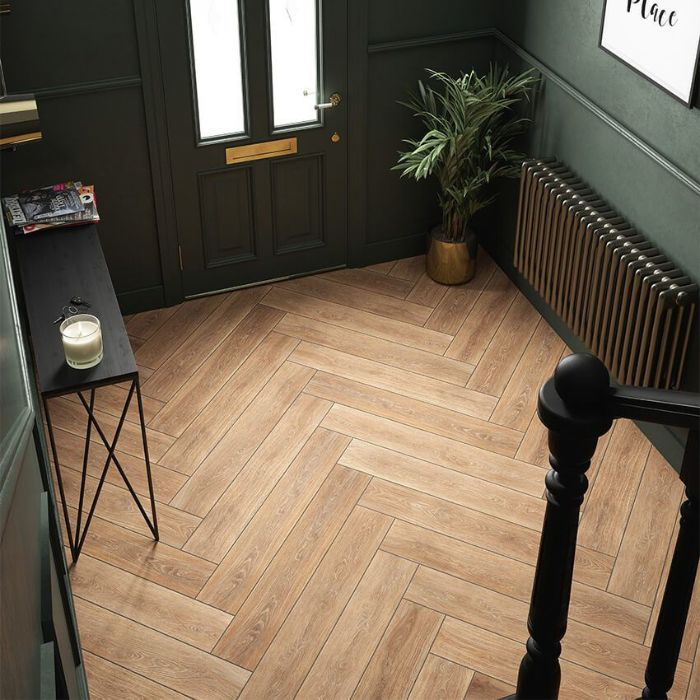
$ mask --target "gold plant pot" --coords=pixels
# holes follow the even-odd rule
[[[439,227],[431,232],[428,251],[426,257],[426,271],[430,278],[439,283],[447,285],[457,285],[466,283],[474,277],[476,270],[476,236],[470,232],[464,242],[451,242],[440,240],[441,229]]]

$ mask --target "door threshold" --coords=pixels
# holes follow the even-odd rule
[[[301,277],[310,276],[323,273],[347,268],[347,265],[339,265],[331,267],[323,268],[308,272],[298,273],[260,281],[209,291],[191,295],[185,295],[184,299],[187,300],[210,296],[229,292],[284,281]]]

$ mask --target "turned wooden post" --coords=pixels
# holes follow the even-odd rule
[[[666,700],[668,691],[672,687],[685,628],[698,566],[700,530],[699,475],[699,433],[697,429],[690,431],[680,474],[681,479],[686,487],[687,500],[682,504],[679,532],[650,651],[645,676],[646,685],[641,696],[646,700]]]
[[[538,415],[549,431],[550,471],[546,476],[547,502],[527,624],[530,635],[519,671],[515,698],[519,700],[544,700],[558,698],[561,675],[559,660],[562,639],[566,632],[580,508],[588,483],[585,473],[589,467],[599,438],[609,430],[612,424],[609,407],[610,391],[610,377],[605,367],[594,355],[576,354],[563,359],[558,366],[553,377],[544,384],[539,394]]]

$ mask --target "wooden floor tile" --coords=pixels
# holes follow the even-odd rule
[[[128,572],[88,556],[82,556],[71,568],[71,587],[74,595],[120,615],[205,651],[211,651],[219,638],[231,621],[231,615]]]
[[[288,291],[274,288],[261,303],[285,312],[303,316],[408,346],[442,355],[451,341],[451,336],[400,321],[379,316],[375,314]]]
[[[322,649],[298,694],[298,698],[350,698],[383,635],[416,569],[416,564],[383,552],[377,552],[330,636]]]
[[[109,522],[94,516],[82,552],[90,556],[134,574],[140,577],[194,598],[215,569],[215,565],[207,561],[160,542],[155,542],[150,536],[142,535]],[[69,509],[71,519],[75,522],[76,513],[75,509]]]
[[[206,457],[174,499],[171,505],[202,517],[207,515],[249,459],[290,407],[312,376],[312,370],[285,362]]]
[[[515,687],[484,674],[476,672],[473,676],[466,695],[466,700],[493,700],[497,698],[505,697],[515,692]]]
[[[269,288],[264,286],[237,291],[225,296],[217,308],[206,318],[195,332],[184,336],[184,341],[174,354],[165,360],[145,383],[143,390],[146,395],[168,402],[206,359],[230,333],[234,332],[238,325],[267,292]]]
[[[115,385],[110,385],[98,388],[95,392],[95,408],[116,417],[120,418],[127,399],[130,383]],[[142,401],[145,422],[147,423],[154,418],[164,405],[163,402],[145,395],[142,390]],[[140,425],[140,419],[136,394],[134,392],[126,417],[127,421]],[[67,394],[65,399],[81,406],[83,406],[77,394]],[[89,402],[89,392],[84,392],[84,398]]]
[[[340,327],[294,314],[287,314],[277,326],[276,331],[293,337],[379,363],[436,379],[463,387],[474,369],[472,365],[452,360],[436,354]]]
[[[299,689],[375,553],[391,522],[387,517],[358,507],[351,514],[340,533],[308,584],[245,688],[244,697],[254,700],[267,697],[292,697]]]
[[[60,429],[55,429],[54,433],[61,465],[82,472],[85,443],[84,438]],[[155,497],[158,502],[168,503],[186,481],[186,476],[151,462],[151,468]],[[136,493],[147,498],[149,497],[149,491],[146,467],[144,459],[116,450],[115,455],[126,474]],[[97,478],[101,476],[109,451],[101,444],[91,442],[88,457],[88,475]],[[107,481],[120,487],[126,488],[123,479],[113,464],[107,472]]]
[[[174,690],[196,699],[207,700],[236,697],[249,677],[249,672],[225,661],[86,601],[76,597],[75,604],[83,647],[93,653],[97,651],[130,670]]]
[[[372,698],[405,697],[410,691],[419,673],[442,622],[443,616],[432,610],[415,605],[408,601],[402,601],[397,610],[381,642],[361,679],[353,697],[358,698]]]
[[[65,398],[50,399],[50,409],[51,419],[55,428],[60,428],[84,438],[87,424],[87,413],[84,407]],[[117,445],[119,450],[137,457],[143,457],[143,441],[140,427],[130,422],[124,421]],[[157,463],[173,443],[174,437],[147,427],[147,439],[150,458]],[[108,441],[112,441],[120,419],[107,413],[95,410],[94,415]],[[103,444],[99,434],[93,426],[91,440],[96,443]]]
[[[161,460],[168,467],[189,475],[194,473],[207,456],[228,431],[285,361],[296,345],[296,341],[271,332],[251,353],[240,367],[192,422],[182,433]]]
[[[145,677],[128,670],[89,652],[83,651],[83,657],[91,700],[113,700],[117,698],[130,698],[134,700],[185,700],[187,696],[178,693]]]
[[[520,361],[516,367],[491,417],[491,421],[510,428],[522,431],[526,430],[535,412],[539,390],[542,384],[552,376],[562,352],[564,343],[544,319],[541,319]]]
[[[180,436],[196,417],[208,404],[280,319],[282,315],[267,307],[257,307],[238,325],[237,332],[229,335],[205,361],[161,411],[153,422],[153,427],[171,435]]]
[[[438,406],[359,382],[319,371],[305,388],[306,392],[342,405],[395,421],[445,437],[450,438],[509,457],[514,456],[522,437],[522,433],[497,426],[478,418],[471,417],[443,406]]]
[[[429,307],[394,297],[339,283],[317,276],[309,276],[286,281],[280,284],[277,288],[302,294],[306,294],[315,298],[362,310],[392,319],[421,326],[425,322],[432,311]]]
[[[189,336],[196,332],[214,310],[224,302],[226,295],[214,295],[184,302],[177,310],[135,353],[136,362],[140,365],[157,369],[175,352]]]
[[[611,555],[617,554],[636,495],[650,446],[638,429],[631,421],[618,421],[610,438],[609,444],[592,488],[589,501],[582,517],[577,540],[583,545]]]
[[[445,294],[425,324],[427,328],[453,336],[458,332],[495,270],[495,264],[490,257],[483,255],[478,262],[475,277],[469,282],[463,285],[449,287]]]
[[[236,613],[258,581],[348,444],[347,437],[318,428],[309,440],[213,574],[198,597],[202,600],[221,609]]]
[[[465,694],[470,686],[474,675],[473,671],[455,663],[429,653],[409,696],[410,700],[452,700],[456,698],[464,698]]]
[[[425,255],[420,255],[414,257],[401,259],[397,261],[389,273],[389,276],[407,280],[411,282],[416,282],[424,271],[425,267]]]
[[[170,318],[177,312],[181,305],[176,305],[169,307],[143,312],[132,315],[125,323],[126,329],[129,335],[144,340],[149,338]]]
[[[475,364],[479,362],[511,305],[517,293],[517,289],[503,271],[496,269],[493,275],[484,288],[463,322],[446,353],[450,357]]]
[[[293,404],[207,515],[184,547],[185,550],[212,561],[219,563],[246,526],[248,522],[274,487],[324,417],[330,406],[328,402],[303,394]]]
[[[539,497],[542,493],[544,473],[540,468],[508,457],[494,454],[468,444],[454,440],[336,404],[329,412],[323,426],[376,445],[383,447],[469,475],[499,485],[503,485],[516,491]]]
[[[290,360],[317,370],[343,377],[426,402],[437,406],[450,405],[457,411],[467,415],[485,419],[489,417],[494,405],[492,398],[449,383],[398,369],[321,346],[302,341],[290,356]]]
[[[354,269],[347,268],[324,273],[318,276],[343,284],[401,299],[405,299],[411,290],[413,285],[410,281],[388,276],[395,263],[390,262],[364,268]]]
[[[467,384],[468,388],[495,396],[502,395],[533,333],[539,319],[539,313],[522,294],[519,292]]]
[[[450,287],[440,284],[434,281],[424,272],[416,283],[410,293],[405,299],[434,309],[442,299]]]
[[[615,563],[608,590],[614,593],[650,606],[653,605],[675,523],[679,518],[678,510],[683,492],[683,485],[677,474],[656,450],[652,449],[645,468]],[[675,501],[678,507],[669,507]]]
[[[467,507],[479,512],[536,530],[541,527],[545,506],[542,499],[516,491],[422,460],[398,453],[393,450],[360,441],[353,441],[340,460],[342,464],[369,474]],[[334,423],[329,421],[323,425],[330,428]],[[336,429],[341,433],[340,424],[336,423]]]

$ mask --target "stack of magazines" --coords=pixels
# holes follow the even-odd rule
[[[25,192],[3,198],[2,202],[7,220],[10,226],[16,227],[24,234],[60,227],[95,223],[100,220],[97,208],[93,185],[84,185],[80,182],[66,182]]]

